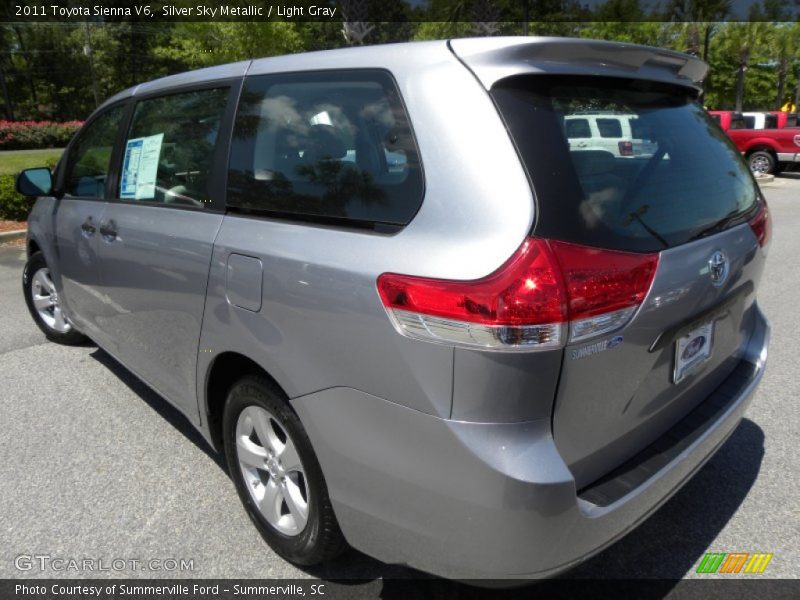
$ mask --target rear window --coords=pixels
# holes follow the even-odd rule
[[[235,122],[229,170],[228,206],[287,217],[347,224],[402,226],[412,219],[422,202],[423,190],[422,171],[411,128],[393,79],[388,72],[377,70],[336,71],[254,76],[246,80]]]
[[[651,252],[679,245],[746,220],[757,203],[757,189],[749,171],[735,147],[686,89],[659,83],[611,79],[526,76],[502,80],[492,91],[527,170],[537,197],[536,235],[602,247],[632,251]],[[570,115],[590,110],[596,114],[627,114],[636,122],[637,134],[648,140],[647,151],[624,157],[598,145],[570,148],[565,129]]]

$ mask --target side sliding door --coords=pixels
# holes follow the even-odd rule
[[[98,231],[104,293],[113,309],[100,325],[114,342],[111,351],[121,362],[193,419],[197,419],[196,368],[200,333],[213,243],[223,218],[227,149],[241,78],[137,97],[124,142],[119,175]]]

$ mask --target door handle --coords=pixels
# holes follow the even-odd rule
[[[110,220],[105,223],[101,223],[100,228],[100,232],[104,239],[110,242],[116,239],[118,234],[116,225],[113,220]]]
[[[96,231],[91,215],[84,222],[81,226],[82,233],[85,237],[89,237],[93,235]]]

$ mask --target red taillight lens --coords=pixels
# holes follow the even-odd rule
[[[400,333],[414,337],[489,347],[517,346],[529,348],[533,346],[548,347],[561,344],[561,323],[571,322],[571,340],[576,341],[617,329],[627,323],[648,292],[657,268],[658,255],[610,251],[530,237],[501,268],[487,277],[472,281],[451,281],[387,273],[379,276],[377,285],[380,296]]]
[[[772,228],[771,217],[766,202],[763,201],[756,215],[751,219],[749,223],[758,241],[760,247],[764,248],[770,243],[772,232]]]
[[[658,263],[658,254],[639,254],[617,251],[611,251],[582,246],[563,242],[551,241],[550,243],[556,255],[565,280],[569,299],[569,320],[581,319],[635,306],[641,304],[651,285]]]
[[[619,141],[618,144],[619,152],[621,156],[633,156],[633,145],[631,141]]]
[[[533,238],[525,241],[518,251],[497,271],[482,279],[464,282],[424,278],[387,273],[378,277],[378,289],[385,307],[484,325],[522,325],[546,323],[559,323],[565,321],[565,299],[562,282],[550,249],[546,241]]]

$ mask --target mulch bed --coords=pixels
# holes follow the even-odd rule
[[[0,220],[0,233],[10,231],[23,230],[27,229],[27,224],[24,222]]]

